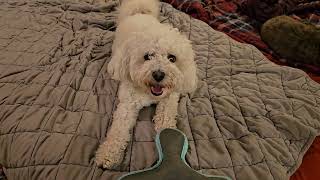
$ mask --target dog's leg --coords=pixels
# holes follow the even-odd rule
[[[155,124],[155,128],[157,132],[165,128],[176,128],[176,119],[178,104],[179,98],[179,94],[175,93],[173,94],[171,94],[168,98],[161,100],[158,104],[156,109],[156,113],[153,119],[153,120]]]
[[[105,168],[110,169],[114,168],[120,164],[123,159],[124,153],[129,141],[131,140],[130,132],[133,128],[135,126],[139,111],[142,107],[138,107],[133,103],[126,103],[120,101],[115,112],[114,111],[113,121],[110,129],[107,134],[106,140],[100,145],[96,153],[96,162],[98,166],[102,166]]]

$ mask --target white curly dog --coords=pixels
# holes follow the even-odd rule
[[[156,113],[153,119],[156,131],[166,128],[176,128],[176,117],[179,97],[181,93],[189,93],[195,90],[197,82],[196,69],[196,65],[194,59],[194,52],[190,41],[176,29],[168,25],[161,24],[157,19],[160,11],[158,0],[122,0],[117,21],[118,26],[115,34],[115,38],[112,50],[112,57],[108,67],[108,72],[112,78],[121,82],[119,92],[119,103],[116,110],[113,115],[113,122],[107,134],[106,140],[101,144],[96,153],[96,160],[97,165],[110,169],[114,168],[121,163],[127,146],[131,138],[130,133],[135,126],[139,111],[144,107],[157,103]]]

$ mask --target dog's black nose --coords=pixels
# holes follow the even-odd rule
[[[153,78],[158,82],[162,81],[164,79],[165,75],[165,73],[159,70],[155,71],[152,73]]]

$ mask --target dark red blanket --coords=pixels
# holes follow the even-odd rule
[[[320,160],[320,137],[317,137],[308,151],[305,155],[303,159],[303,161],[300,167],[290,179],[291,180],[319,180],[320,178],[319,166]]]

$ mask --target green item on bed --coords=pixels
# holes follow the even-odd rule
[[[288,16],[279,16],[269,20],[263,24],[261,31],[261,36],[264,41],[277,53],[288,60],[293,62],[310,64],[320,66],[320,28],[315,26],[311,24],[306,24],[292,18]]]
[[[158,151],[159,159],[156,164],[152,167],[148,169],[132,172],[121,177],[120,176],[120,180],[176,180],[180,179],[187,180],[232,180],[228,177],[218,176],[208,176],[201,174],[189,167],[185,159],[186,154],[188,149],[188,141],[185,135],[181,131],[174,129],[165,129],[156,135],[156,146]]]

